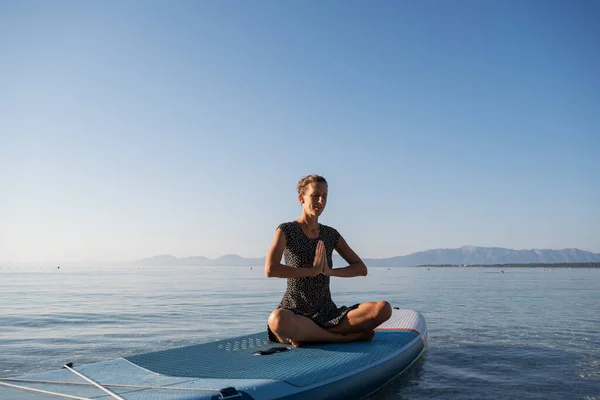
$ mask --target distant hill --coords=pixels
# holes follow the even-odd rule
[[[552,250],[548,249],[540,250],[535,249],[529,250],[518,250],[495,247],[485,247],[465,246],[457,249],[437,249],[414,253],[408,255],[382,259],[364,259],[365,263],[369,266],[398,267],[425,265],[450,264],[483,265],[506,264],[557,263],[600,262],[600,254],[574,249]]]
[[[367,266],[380,267],[402,267],[422,265],[446,265],[450,264],[483,265],[511,264],[556,263],[600,262],[600,254],[574,249],[551,250],[547,249],[518,250],[495,247],[485,247],[465,246],[457,249],[436,249],[413,253],[408,255],[376,259],[364,259]],[[234,254],[230,254],[214,259],[201,256],[178,258],[171,255],[159,255],[139,260],[135,264],[152,265],[188,265],[211,266],[263,266],[265,262],[265,257],[259,258],[245,258]],[[342,266],[344,262],[339,255],[334,254],[334,266]]]

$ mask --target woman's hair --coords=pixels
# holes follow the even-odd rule
[[[323,183],[327,184],[327,183],[326,179],[322,176],[314,174],[303,177],[298,183],[297,186],[298,195],[304,193],[305,189],[309,184],[316,183]]]

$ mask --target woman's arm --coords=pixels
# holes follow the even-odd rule
[[[345,261],[349,263],[348,266],[340,268],[330,268],[328,274],[329,276],[346,277],[367,276],[367,267],[358,255],[352,250],[342,236],[340,238],[335,249]]]
[[[279,227],[276,231],[274,239],[266,257],[265,266],[265,275],[269,277],[290,278],[307,277],[315,276],[322,272],[322,267],[314,264],[312,268],[298,268],[290,267],[280,263],[286,244],[286,240],[285,235]]]

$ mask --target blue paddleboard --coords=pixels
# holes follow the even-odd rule
[[[421,356],[426,347],[427,335],[426,323],[422,315],[416,311],[404,309],[394,309],[392,317],[376,329],[376,334],[372,342],[308,345],[298,348],[269,341],[265,332],[179,348],[130,356],[109,361],[77,366],[68,365],[57,370],[0,380],[0,399],[28,400],[62,398],[80,399],[171,400],[253,399],[257,400],[284,399],[338,399],[361,398],[369,395],[403,372]]]

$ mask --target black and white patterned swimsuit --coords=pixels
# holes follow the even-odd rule
[[[328,328],[336,326],[349,311],[358,307],[358,303],[350,307],[345,306],[337,307],[331,298],[330,285],[330,277],[320,274],[313,277],[287,278],[287,288],[280,303],[277,308],[289,310],[297,314],[305,316],[311,319],[321,327]],[[286,236],[286,246],[284,252],[285,265],[296,268],[312,268],[318,241],[322,240],[325,246],[328,265],[332,267],[332,258],[333,252],[341,236],[337,230],[331,227],[320,224],[320,237],[311,239],[306,235],[297,221],[281,223],[278,227]],[[269,329],[269,336],[272,341],[277,340]]]

